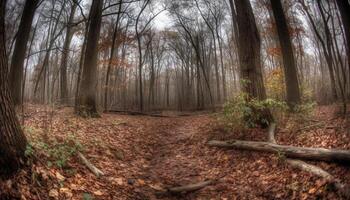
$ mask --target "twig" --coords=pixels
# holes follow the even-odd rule
[[[82,153],[78,152],[77,154],[81,160],[87,167],[89,170],[95,174],[95,176],[100,177],[100,176],[104,176],[104,173],[92,164]]]

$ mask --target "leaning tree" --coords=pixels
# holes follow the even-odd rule
[[[1,0],[0,3],[0,176],[9,175],[17,170],[20,166],[24,157],[24,153],[26,148],[27,141],[25,136],[22,131],[15,112],[13,103],[8,85],[7,77],[8,65],[5,44],[5,14],[6,0]]]

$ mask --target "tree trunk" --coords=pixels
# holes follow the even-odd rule
[[[350,151],[342,150],[338,150],[319,148],[296,147],[292,146],[284,145],[280,145],[267,142],[243,141],[238,140],[230,141],[217,141],[213,140],[208,143],[210,146],[225,147],[230,148],[247,150],[274,153],[281,154],[287,157],[293,158],[297,158],[311,160],[327,161],[344,162],[350,162]]]
[[[114,53],[116,49],[115,45],[118,33],[120,17],[122,15],[120,14],[122,6],[123,0],[120,0],[119,2],[118,13],[114,29],[112,39],[112,43],[110,52],[110,56],[108,62],[107,70],[106,75],[105,85],[104,102],[104,109],[107,110],[108,110],[108,97],[109,85],[110,73],[112,65],[113,58],[115,53]],[[118,51],[115,52],[118,53]]]
[[[345,34],[347,53],[348,62],[349,74],[350,72],[350,5],[348,1],[344,0],[336,0],[341,17]]]
[[[21,90],[23,78],[23,68],[25,57],[27,47],[27,43],[29,38],[32,23],[36,8],[40,0],[26,0],[26,1],[19,26],[17,33],[16,41],[11,62],[9,77],[9,82],[11,90],[13,101],[16,106],[21,104]]]
[[[72,25],[74,18],[74,16],[77,5],[78,4],[74,3],[73,4],[71,8],[69,19],[67,25],[66,35],[63,48],[61,61],[60,74],[60,93],[61,103],[63,104],[67,104],[68,102],[68,96],[67,77],[67,68],[69,53],[69,49],[70,45],[74,32]]]
[[[314,20],[313,19],[310,13],[309,9],[302,0],[297,1],[299,2],[306,14],[316,35],[321,45],[323,52],[327,65],[329,72],[331,88],[332,95],[333,99],[338,99],[335,82],[334,68],[333,63],[333,58],[331,53],[329,50],[329,42],[327,39],[325,43],[325,41],[318,30]],[[330,31],[328,30],[327,32],[328,27],[327,23],[324,23],[325,28],[326,35],[330,36],[326,33]],[[320,12],[323,13],[322,9],[321,8]],[[319,1],[315,1],[317,2],[318,5],[319,3]],[[323,20],[323,22],[327,21],[325,20]],[[327,41],[327,45],[326,43]]]
[[[271,4],[273,13],[275,20],[282,53],[284,69],[285,80],[287,96],[287,103],[292,110],[295,106],[295,105],[299,104],[301,100],[298,80],[296,63],[294,57],[293,50],[287,23],[286,19],[281,2],[281,0],[271,0]]]
[[[9,175],[17,170],[20,166],[24,157],[24,152],[26,148],[27,141],[25,136],[22,131],[15,112],[9,88],[8,87],[7,73],[8,67],[7,62],[5,42],[5,13],[6,1],[2,0],[0,2],[0,176],[5,176]]]
[[[249,0],[234,0],[237,13],[237,18],[238,36],[239,34],[238,43],[238,50],[240,67],[240,71],[242,83],[241,86],[243,92],[247,94],[247,99],[248,101],[252,99],[262,100],[266,99],[266,93],[263,81],[262,70],[260,56],[261,43],[252,8]],[[260,116],[265,119],[262,121],[273,121],[273,118],[269,110],[263,110]],[[267,124],[260,124],[263,126],[267,126]]]
[[[98,46],[98,42],[100,34],[101,21],[102,17],[102,10],[103,0],[93,0],[91,7],[91,16],[88,33],[84,62],[82,77],[78,99],[77,98],[78,103],[77,114],[81,116],[95,117],[98,116],[96,101],[96,88],[97,76],[96,78],[97,70]]]

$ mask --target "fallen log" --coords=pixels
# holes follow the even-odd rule
[[[313,160],[335,162],[350,162],[350,151],[345,150],[341,150],[320,148],[297,147],[293,146],[284,145],[280,145],[268,142],[243,141],[241,140],[225,141],[221,141],[213,140],[208,142],[208,146],[222,147],[255,151],[283,154],[285,156],[291,158],[296,158],[309,160]]]
[[[201,189],[214,183],[214,180],[207,180],[209,181],[198,182],[200,183],[190,184],[186,185],[177,187],[167,188],[167,192],[175,194],[178,193],[183,193],[195,191]]]
[[[311,164],[309,164],[301,160],[293,159],[285,159],[286,163],[287,163],[294,168],[305,171],[309,173],[325,179],[328,182],[334,185],[335,189],[343,196],[348,199],[350,198],[350,190],[348,185],[341,183],[341,181],[333,176],[331,174],[319,167]],[[268,133],[268,141],[272,143],[277,144],[277,142],[275,139],[275,130],[276,124],[272,123],[269,128]]]
[[[108,111],[104,111],[104,113],[117,113],[126,115],[143,116],[158,117],[162,117],[167,118],[172,116],[158,114],[154,113],[141,112],[137,111],[132,111],[116,110],[106,110]]]
[[[193,192],[201,189],[207,186],[214,184],[214,183],[219,180],[217,179],[213,180],[209,180],[196,183],[186,185],[182,186],[174,187],[170,187],[162,190],[156,193],[158,195],[165,195],[170,194],[175,195],[185,193]]]
[[[77,154],[78,156],[86,167],[97,177],[104,176],[104,173],[92,164],[82,153],[78,152]]]
[[[305,162],[300,160],[290,159],[286,159],[286,162],[293,167],[310,173],[322,178],[323,178],[328,182],[332,184],[339,193],[347,199],[350,199],[350,189],[349,185],[341,183],[341,181],[333,176],[331,174],[317,166],[309,164]]]

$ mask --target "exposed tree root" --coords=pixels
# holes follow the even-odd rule
[[[92,164],[82,153],[78,152],[77,154],[78,156],[81,160],[92,173],[96,175],[94,176],[101,177],[99,176],[104,176],[104,173]]]
[[[195,191],[201,189],[214,183],[216,181],[212,180],[208,180],[208,181],[199,182],[199,183],[190,184],[183,186],[169,188],[166,190],[170,193],[183,193]]]
[[[180,194],[184,193],[193,192],[201,189],[207,186],[211,185],[217,181],[218,180],[206,180],[208,181],[197,182],[199,183],[190,184],[182,186],[168,188],[162,191],[156,193],[159,195],[174,194]]]
[[[275,139],[275,131],[276,125],[275,123],[271,123],[268,129],[268,142],[273,143],[277,143]]]

